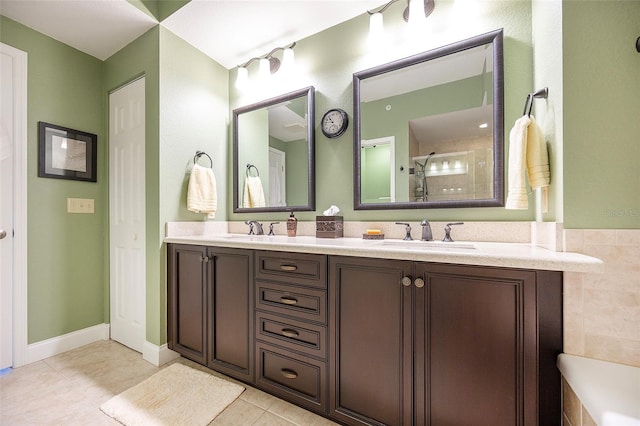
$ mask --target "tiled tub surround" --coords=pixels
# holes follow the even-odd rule
[[[601,259],[604,263],[604,270],[600,274],[568,272],[564,274],[564,353],[640,367],[640,230],[564,230],[566,251],[581,253]]]
[[[564,376],[563,397],[565,421],[571,426],[588,425],[640,425],[640,230],[564,230],[565,250],[582,253],[602,259],[604,263],[603,272],[599,274],[574,272],[564,272],[564,353],[569,355],[558,363]],[[628,401],[626,408],[607,405],[608,400],[618,402]],[[632,418],[621,423],[616,413]]]

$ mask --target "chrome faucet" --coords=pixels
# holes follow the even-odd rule
[[[247,220],[249,221],[245,221],[245,224],[249,225],[250,229],[249,230],[249,234],[247,235],[264,235],[264,230],[263,232],[262,224],[254,220]],[[254,224],[256,228],[255,234],[254,231]]]
[[[421,241],[432,241],[433,239],[431,227],[429,222],[425,219],[426,220],[422,220],[421,224],[422,228],[422,234]]]

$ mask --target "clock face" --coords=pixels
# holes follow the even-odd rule
[[[344,133],[348,125],[348,117],[345,111],[338,109],[331,109],[325,113],[322,119],[321,124],[321,128],[324,135],[330,138],[336,138]]]

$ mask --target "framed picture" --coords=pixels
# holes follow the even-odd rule
[[[39,144],[38,177],[66,179],[95,182],[97,181],[97,135],[39,121]]]

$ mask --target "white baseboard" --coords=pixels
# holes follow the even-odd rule
[[[27,345],[26,356],[26,364],[36,362],[41,360],[100,340],[109,340],[109,334],[110,328],[109,324],[100,324],[94,326],[49,339],[39,342]]]
[[[158,366],[165,364],[176,358],[180,357],[180,354],[169,349],[166,344],[158,346],[147,341],[145,341],[143,347],[143,359],[152,364]]]

